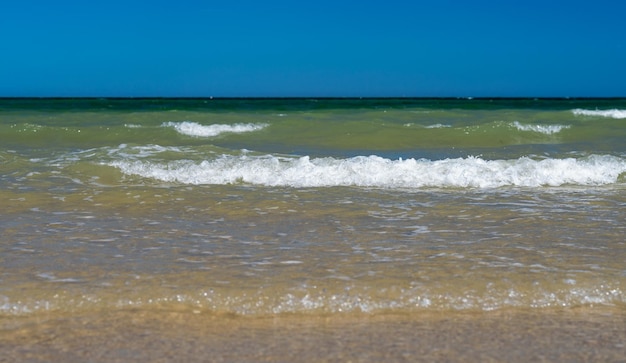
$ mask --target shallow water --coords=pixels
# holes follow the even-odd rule
[[[4,224],[2,257],[4,290],[10,292],[3,305],[4,313],[20,314],[43,310],[79,311],[85,308],[114,308],[127,306],[183,304],[192,309],[253,315],[289,312],[329,313],[348,311],[492,310],[502,308],[572,307],[596,304],[624,307],[625,254],[624,197],[623,189],[527,191],[444,191],[410,192],[340,188],[325,190],[270,189],[260,193],[257,188],[225,187],[175,187],[147,190],[141,187],[79,191],[59,202],[52,193],[21,201],[9,196]]]

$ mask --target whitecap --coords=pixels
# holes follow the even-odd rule
[[[560,132],[564,129],[567,129],[571,127],[570,125],[546,125],[536,124],[538,125],[523,124],[517,121],[515,121],[510,125],[521,131],[526,131],[540,133],[544,134],[549,135],[555,134]]]
[[[598,116],[602,117],[618,119],[622,119],[626,118],[626,110],[616,109],[602,110],[598,110],[574,109],[572,111],[574,115],[581,116]]]
[[[181,122],[167,122],[162,124],[163,127],[172,127],[179,133],[190,136],[203,137],[214,137],[224,133],[241,133],[258,131],[266,127],[268,124],[234,124],[230,125],[226,124],[222,124],[202,125],[196,122],[186,121]]]
[[[493,188],[507,186],[537,187],[541,186],[588,185],[603,185],[617,183],[621,174],[626,173],[626,159],[608,155],[595,155],[584,158],[547,159],[537,160],[526,157],[509,160],[487,160],[476,157],[436,160],[419,159],[393,160],[375,156],[360,156],[346,159],[301,157],[297,158],[280,157],[271,155],[259,156],[241,156],[223,155],[215,159],[198,162],[187,160],[165,163],[156,163],[139,160],[120,160],[108,164],[120,169],[123,173],[162,181],[196,185],[203,184],[236,184],[241,183],[270,186],[311,187],[356,186],[360,187],[409,188],[440,187],[447,188]]]

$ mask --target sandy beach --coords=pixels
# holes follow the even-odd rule
[[[499,312],[472,314],[384,315],[363,315],[316,317],[294,316],[255,318],[210,315],[171,311],[119,311],[67,316],[43,317],[4,321],[0,346],[0,362],[126,362],[130,361],[145,362],[294,362],[419,362],[446,361],[488,362],[623,362],[626,358],[626,315],[607,311],[569,311],[565,312],[526,313],[522,312]]]

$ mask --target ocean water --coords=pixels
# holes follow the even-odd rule
[[[414,316],[434,313],[531,311],[535,315],[559,309],[598,309],[624,315],[626,304],[626,99],[1,99],[0,110],[0,321],[24,317],[120,311],[183,311],[219,317],[335,316],[396,313]]]

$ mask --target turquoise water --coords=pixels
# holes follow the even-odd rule
[[[289,313],[318,314],[393,311],[403,312],[565,308],[602,306],[623,310],[626,305],[624,258],[626,254],[626,99],[4,99],[0,101],[0,221],[0,314],[7,316],[100,309],[175,307],[206,312],[260,316]]]

